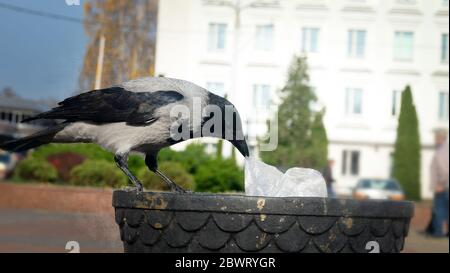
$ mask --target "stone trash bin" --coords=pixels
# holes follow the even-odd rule
[[[113,195],[113,205],[115,209],[115,219],[120,228],[120,233],[125,252],[192,253],[218,252],[227,253],[241,253],[256,252],[267,253],[290,252],[357,252],[361,253],[374,252],[400,252],[403,248],[415,206],[410,202],[384,201],[359,201],[347,199],[312,198],[283,198],[253,197],[238,195],[206,194],[199,193],[179,194],[167,192],[146,192],[138,194],[132,191],[116,190]]]

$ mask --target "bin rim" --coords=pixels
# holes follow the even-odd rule
[[[250,196],[239,194],[184,193],[183,194],[171,192],[141,192],[125,190],[115,190],[113,193],[112,205],[116,208],[178,211],[207,212],[253,214],[267,214],[282,215],[305,216],[325,216],[348,217],[387,218],[411,218],[414,214],[414,202],[406,201],[376,200],[362,200],[330,198],[306,197],[272,197]]]

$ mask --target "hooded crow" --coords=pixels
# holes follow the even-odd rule
[[[209,136],[229,140],[245,158],[249,156],[248,146],[243,135],[239,114],[229,101],[187,81],[162,77],[149,77],[129,81],[117,86],[88,92],[68,98],[58,104],[55,108],[22,121],[24,122],[40,119],[48,119],[60,121],[57,125],[44,130],[30,136],[0,145],[0,149],[16,152],[20,152],[49,143],[96,143],[114,154],[114,159],[117,165],[135,186],[138,191],[142,191],[142,185],[129,169],[127,162],[130,153],[140,153],[145,155],[145,162],[148,168],[162,178],[168,185],[172,191],[183,192],[185,191],[158,169],[157,158],[158,152],[163,148],[188,139]]]

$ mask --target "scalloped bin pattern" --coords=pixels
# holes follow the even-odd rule
[[[165,192],[151,192],[137,193],[133,191],[116,190],[113,195],[113,205],[115,209],[115,219],[120,228],[120,235],[123,242],[125,252],[190,253],[220,252],[231,253],[262,252],[266,253],[291,252],[324,252],[328,253],[347,252],[368,253],[367,243],[371,241],[377,242],[381,253],[393,253],[402,251],[408,231],[410,220],[414,213],[414,205],[410,202],[380,201],[359,201],[347,199],[307,198],[285,198],[251,197],[239,195],[218,195],[194,193],[180,194]]]

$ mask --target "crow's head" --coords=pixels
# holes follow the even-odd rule
[[[244,157],[249,157],[249,149],[244,135],[240,116],[235,106],[226,99],[212,93],[208,93],[208,102],[203,110],[202,131],[202,136],[207,136],[221,138],[227,140],[235,146]]]

